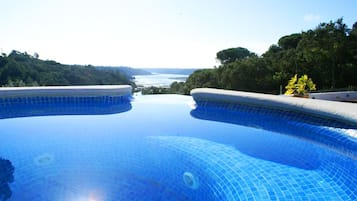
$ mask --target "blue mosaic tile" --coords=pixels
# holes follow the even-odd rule
[[[357,127],[348,123],[330,119],[323,118],[302,113],[291,111],[280,110],[268,108],[250,106],[246,105],[205,102],[200,102],[195,110],[191,111],[191,115],[196,118],[229,123],[253,127],[280,133],[287,134],[300,138],[304,138],[337,150],[351,156],[357,156],[357,145],[356,140],[342,133],[352,130],[353,132],[357,132]]]
[[[97,97],[32,97],[10,98],[0,98],[0,119],[19,117],[34,116],[66,115],[85,115],[106,114],[110,114],[123,112],[127,111],[131,109],[131,103],[130,105],[131,96],[117,96],[113,97],[109,96],[101,96]]]
[[[15,168],[14,181],[10,186],[13,192],[10,200],[36,200],[40,201],[59,200],[165,200],[180,201],[184,200],[201,201],[216,200],[225,201],[248,200],[335,200],[357,200],[357,165],[354,149],[357,142],[343,133],[356,129],[350,125],[316,117],[310,117],[305,114],[234,105],[223,105],[207,104],[192,111],[186,104],[169,104],[140,101],[129,103],[116,98],[88,98],[58,97],[50,99],[37,97],[19,100],[2,100],[0,107],[1,118],[0,123],[0,157],[9,159]],[[122,105],[130,104],[130,109],[122,110]],[[45,115],[60,115],[49,118]],[[67,116],[66,114],[88,114]],[[94,116],[90,114],[112,114]],[[30,118],[12,118],[26,116]]]
[[[356,162],[351,159],[344,159],[344,162],[350,164],[351,168],[346,168],[337,160],[335,155],[330,153],[326,153],[321,149],[316,148],[317,153],[325,155],[320,163],[319,167],[313,170],[309,170],[297,168],[293,168],[275,163],[250,157],[229,146],[196,138],[163,136],[159,137],[155,136],[150,138],[153,143],[157,143],[162,147],[177,154],[185,154],[185,162],[190,161],[190,170],[195,172],[202,182],[207,183],[215,180],[215,189],[210,186],[202,186],[206,192],[217,196],[224,200],[290,200],[337,200],[340,198],[351,198],[357,193],[355,187],[356,182],[354,176],[350,175],[344,171],[348,170],[356,172]],[[341,175],[352,176],[348,178],[341,177]],[[340,175],[334,175],[337,171]]]

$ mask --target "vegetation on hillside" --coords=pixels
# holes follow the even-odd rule
[[[190,75],[186,82],[178,87],[176,83],[174,87],[178,89],[178,93],[189,94],[191,89],[201,87],[209,87],[225,89],[257,92],[278,94],[281,88],[287,84],[290,78],[296,74],[301,75],[309,75],[313,80],[319,90],[354,87],[357,87],[357,21],[350,30],[341,18],[333,22],[319,24],[314,30],[310,30],[285,36],[279,39],[278,44],[273,45],[262,56],[258,56],[245,48],[240,47],[223,50],[217,53],[217,58],[221,63],[221,65],[212,69],[199,70]],[[172,85],[171,91],[175,91]]]
[[[2,54],[0,57],[0,86],[55,86],[64,85],[62,86],[71,85],[94,85],[117,84],[129,84],[134,85],[126,75],[118,71],[106,70],[107,69],[99,70],[90,65],[86,66],[74,65],[65,65],[52,61],[46,60],[46,61],[38,59],[38,53],[32,56],[26,53],[22,53],[17,51],[13,51],[8,55]]]
[[[152,73],[146,70],[142,69],[128,67],[122,66],[112,66],[114,67],[108,66],[96,66],[95,68],[99,70],[112,71],[117,71],[121,73],[124,73],[128,78],[133,79],[135,75],[151,75]]]
[[[173,83],[169,89],[152,88],[144,89],[143,94],[168,93],[189,94],[191,89],[201,87],[207,87],[277,94],[288,83],[289,79],[295,75],[308,75],[314,82],[318,90],[357,87],[357,21],[350,30],[341,18],[337,20],[319,24],[315,29],[280,37],[277,44],[272,45],[267,52],[260,56],[242,47],[225,49],[216,53],[221,65],[212,69],[197,70],[190,75],[185,83],[179,82]],[[135,84],[130,81],[131,73],[124,73],[117,69],[101,67],[73,65],[65,65],[52,61],[40,60],[38,54],[30,55],[13,50],[9,55],[1,54],[0,59],[0,86],[26,86],[81,85],[126,84]]]
[[[159,87],[153,87],[155,86],[149,87],[145,87],[141,89],[141,91],[143,95],[156,94],[179,94],[183,95],[186,94],[185,91],[185,83],[183,82],[178,82],[176,81],[172,83],[169,88]]]

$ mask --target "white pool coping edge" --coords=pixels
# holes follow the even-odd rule
[[[0,98],[9,98],[30,97],[87,97],[110,96],[120,96],[131,95],[132,91],[132,87],[129,85],[96,85],[92,86],[48,86],[42,87],[44,86],[38,87],[0,87]]]
[[[246,92],[226,90],[207,88],[198,88],[192,90],[191,93],[192,96],[195,101],[208,101],[219,102],[243,104],[260,106],[300,112],[307,113],[323,117],[346,121],[353,124],[353,125],[357,125],[357,104],[353,103],[350,103],[331,101],[302,98],[283,96],[265,94]]]

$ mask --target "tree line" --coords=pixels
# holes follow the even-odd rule
[[[345,24],[342,18],[337,20],[319,24],[315,29],[284,36],[279,39],[277,44],[271,45],[269,49],[264,54],[260,56],[242,47],[225,49],[216,54],[218,60],[220,61],[221,65],[212,69],[199,70],[190,75],[185,83],[173,83],[170,90],[182,94],[189,94],[191,89],[195,88],[204,87],[246,91],[277,94],[286,86],[290,78],[296,74],[300,76],[306,74],[312,78],[318,90],[332,90],[342,88],[352,88],[357,86],[357,21],[351,29]]]
[[[90,65],[83,66],[81,65],[64,65],[54,61],[48,60],[40,60],[38,54],[31,55],[14,50],[9,55],[3,54],[0,57],[0,86],[56,86],[79,85],[90,85],[125,84],[136,85],[130,81],[128,76],[121,72],[107,69],[100,70]]]
[[[210,87],[215,88],[256,92],[278,94],[296,73],[299,77],[306,74],[313,80],[316,85],[317,90],[332,90],[340,88],[352,88],[357,86],[357,21],[350,29],[341,19],[320,24],[314,29],[281,37],[276,44],[272,45],[263,55],[259,56],[243,47],[231,48],[217,52],[216,56],[221,65],[212,69],[197,70],[189,76],[185,83],[176,82],[171,85],[169,89],[150,88],[144,93],[168,93],[189,94],[191,89],[201,87]],[[4,54],[0,55],[0,86],[44,86],[67,85],[92,85],[115,84],[128,84],[135,85],[126,74],[121,71],[95,67],[90,65],[85,66],[77,65],[65,65],[49,60],[40,60],[38,54],[31,55],[13,50],[9,55]]]

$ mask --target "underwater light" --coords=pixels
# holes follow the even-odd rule
[[[186,186],[192,189],[197,189],[199,187],[199,183],[198,178],[194,176],[191,172],[184,172],[183,176],[183,180]]]

